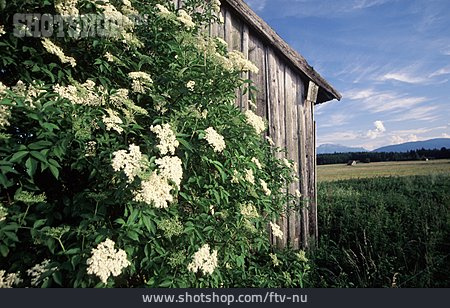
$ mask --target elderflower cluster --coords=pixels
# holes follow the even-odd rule
[[[182,234],[183,232],[183,226],[178,217],[174,217],[172,218],[168,218],[162,219],[160,223],[158,225],[158,229],[161,229],[163,232],[165,237],[170,239],[174,236],[178,236]]]
[[[113,130],[120,134],[123,132],[123,128],[119,125],[123,124],[122,120],[115,111],[114,111],[110,109],[106,109],[107,114],[109,115],[104,115],[102,119],[108,131]]]
[[[153,82],[153,81],[149,74],[148,74],[144,72],[131,72],[127,75],[132,79],[132,88],[135,93],[139,93],[144,94],[148,88]]]
[[[195,23],[193,22],[192,18],[186,11],[181,9],[181,10],[178,11],[178,15],[177,20],[181,22],[188,30],[193,28],[195,27]]]
[[[213,11],[217,13],[220,12],[221,4],[220,0],[212,0],[211,6]]]
[[[276,267],[280,265],[280,262],[276,254],[270,253],[269,254],[269,255],[272,261],[272,264]]]
[[[253,204],[246,204],[241,206],[241,210],[240,212],[244,217],[249,218],[258,218],[259,216],[259,214],[256,208]]]
[[[20,272],[6,274],[6,271],[4,270],[0,270],[0,288],[12,288],[15,284],[16,286],[19,284],[24,280],[20,279]]]
[[[267,136],[266,135],[266,140],[267,140],[270,146],[275,146],[275,142],[273,141],[271,137]]]
[[[272,233],[274,237],[278,237],[280,239],[284,238],[283,237],[283,232],[281,230],[280,226],[274,223],[270,222],[270,226],[272,231]]]
[[[56,0],[55,3],[55,8],[57,12],[61,15],[66,16],[75,16],[79,15],[79,11],[77,8],[78,0]]]
[[[250,61],[250,60],[246,59],[242,52],[236,51],[230,51],[228,55],[229,58],[233,64],[233,68],[237,70],[244,71],[249,71],[258,74],[259,70],[257,66]]]
[[[0,37],[5,34],[6,34],[5,29],[4,31],[4,26],[2,25],[0,25]]]
[[[271,195],[271,191],[268,187],[267,183],[264,180],[260,179],[260,184],[262,188],[262,189],[266,196],[270,196]]]
[[[146,167],[147,162],[145,156],[144,157],[140,151],[140,147],[133,144],[129,146],[129,153],[125,150],[120,150],[113,153],[113,157],[112,164],[113,170],[117,172],[123,170],[128,178],[129,182],[132,182],[136,176],[138,176]]]
[[[157,136],[160,141],[160,142],[157,146],[157,147],[162,155],[170,154],[174,154],[176,149],[179,145],[179,143],[176,138],[176,136],[170,125],[170,124],[167,123],[162,125],[151,126],[150,130],[157,135]]]
[[[9,121],[11,114],[10,108],[7,106],[0,106],[0,129],[1,129],[8,126],[10,124]]]
[[[226,145],[224,139],[224,137],[215,131],[214,128],[210,127],[204,131],[206,132],[205,138],[207,141],[213,148],[215,152],[221,152],[225,149]]]
[[[8,212],[6,208],[0,203],[0,222],[4,221],[4,219],[5,221],[8,214]]]
[[[186,85],[187,89],[190,91],[194,91],[195,86],[196,82],[191,80],[192,81],[189,81]]]
[[[217,43],[226,49],[228,48],[228,43],[220,37],[216,37],[215,39]]]
[[[179,190],[183,174],[182,163],[181,158],[174,156],[175,157],[166,156],[158,159],[154,162],[158,165],[158,170],[161,177],[165,178],[165,179],[174,183]]]
[[[105,104],[105,90],[103,86],[98,86],[91,80],[87,80],[84,84],[69,85],[65,87],[58,84],[53,87],[54,92],[58,94],[61,98],[66,99],[70,101],[74,104],[89,106],[100,106]]]
[[[91,257],[86,260],[88,266],[87,271],[88,274],[96,275],[105,285],[108,279],[111,275],[115,277],[121,274],[122,270],[132,264],[127,259],[126,251],[119,249],[114,249],[115,244],[112,240],[108,239],[98,245],[97,248],[93,248]]]
[[[294,195],[295,193],[295,197],[297,198],[301,198],[302,196],[301,192],[297,189],[296,188]]]
[[[257,168],[261,170],[262,168],[262,166],[259,160],[255,157],[253,157],[251,161],[257,166]]]
[[[266,125],[263,118],[257,115],[250,110],[247,110],[245,113],[247,123],[251,125],[255,130],[257,134],[261,134],[266,128]]]
[[[42,44],[45,49],[50,53],[55,55],[59,58],[62,63],[70,63],[71,66],[74,67],[76,66],[76,61],[73,57],[69,57],[65,55],[62,49],[53,43],[50,39],[46,38],[42,38]]]
[[[210,252],[210,248],[209,244],[205,244],[193,255],[193,260],[188,266],[188,270],[196,274],[200,269],[204,274],[212,274],[217,266],[218,265],[217,250]]]
[[[46,273],[48,271],[53,271],[57,269],[56,267],[52,268],[49,268],[50,260],[46,259],[39,264],[37,264],[27,271],[28,276],[32,277],[31,278],[31,285],[36,287],[39,286],[39,283],[41,279],[42,274]],[[44,280],[45,280],[49,279],[48,278],[47,276]]]
[[[253,170],[251,169],[246,169],[245,171],[245,175],[244,177],[246,181],[252,184],[255,184],[255,180]]]
[[[142,202],[148,204],[153,204],[157,208],[167,208],[169,203],[173,202],[173,197],[171,193],[172,187],[164,176],[160,175],[155,171],[151,175],[149,178],[141,183],[141,188],[135,194],[134,200],[138,202]]]
[[[158,9],[157,15],[161,17],[162,18],[170,19],[170,18],[174,17],[174,14],[170,11],[164,6],[160,4],[156,4],[156,8]]]
[[[114,57],[110,52],[106,52],[104,56],[108,62],[112,62],[114,61]]]

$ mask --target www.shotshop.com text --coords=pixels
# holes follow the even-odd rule
[[[296,295],[298,294],[291,295],[279,294],[276,292],[270,291],[263,294],[243,294],[239,295],[229,294],[218,294],[214,292],[210,293],[191,294],[187,292],[183,294],[176,295],[160,294],[142,295],[142,299],[144,303],[225,303],[228,305],[235,303],[307,303],[308,301],[307,295]]]

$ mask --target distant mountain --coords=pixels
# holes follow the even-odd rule
[[[419,150],[423,148],[426,149],[440,149],[443,147],[450,148],[450,138],[438,138],[436,139],[432,139],[424,141],[410,142],[394,145],[387,146],[383,147],[373,150],[373,152],[406,152],[414,150]]]
[[[318,147],[317,148],[317,154],[328,154],[339,153],[358,152],[367,152],[367,150],[363,148],[351,147],[335,144],[323,144]]]

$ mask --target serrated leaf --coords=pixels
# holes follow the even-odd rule
[[[10,162],[17,162],[19,161],[30,152],[26,151],[19,151],[14,154],[10,160]]]

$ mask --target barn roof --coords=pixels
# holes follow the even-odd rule
[[[319,86],[319,91],[317,101],[318,104],[335,99],[340,100],[342,97],[340,93],[322,77],[319,73],[315,71],[313,67],[308,64],[305,58],[296,51],[288,44],[263,20],[242,0],[223,0],[227,3],[257,32],[282,55],[298,70],[305,76]]]

